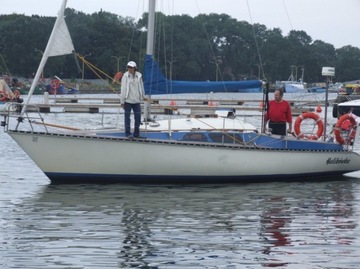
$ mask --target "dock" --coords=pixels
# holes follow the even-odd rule
[[[208,114],[214,114],[217,109],[234,109],[237,111],[262,111],[263,101],[258,99],[248,99],[244,100],[228,99],[202,99],[176,98],[172,99],[168,98],[151,98],[151,113],[156,114],[175,114],[181,111],[188,111],[185,113],[189,115]],[[30,110],[34,109],[33,106],[37,106],[41,112],[52,113],[52,112],[75,113],[97,113],[109,111],[119,110],[120,104],[120,97],[100,97],[64,96],[47,96],[49,97],[44,96],[44,101],[41,103],[34,103],[27,109]],[[292,106],[292,111],[295,116],[307,111],[314,111],[317,106],[322,105],[321,101],[311,100],[305,100],[301,101],[297,100],[290,100],[286,99]],[[144,109],[145,104],[142,104],[142,109]],[[329,104],[333,101],[330,99]]]

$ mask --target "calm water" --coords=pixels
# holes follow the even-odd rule
[[[353,173],[351,177],[319,182],[267,183],[228,185],[173,186],[121,185],[53,185],[11,139],[0,130],[1,163],[0,178],[0,268],[184,268],[264,268],[268,267],[285,268],[358,268],[360,260],[360,173]],[[50,117],[74,117],[70,115],[51,115]]]

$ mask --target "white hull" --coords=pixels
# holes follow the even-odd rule
[[[306,83],[294,81],[277,81],[276,84],[276,88],[281,87],[283,87],[284,88],[286,93],[292,93],[303,92],[307,92],[306,85]]]
[[[246,148],[229,144],[225,146],[203,143],[151,140],[140,140],[132,141],[125,138],[109,138],[90,136],[83,136],[14,132],[10,131],[9,134],[52,181],[72,183],[79,182],[141,182],[190,183],[233,182],[281,179],[292,179],[302,177],[318,177],[324,175],[335,175],[360,170],[360,157],[357,153],[342,151],[310,151],[286,150],[275,150],[252,148]]]
[[[298,92],[306,92],[304,84],[300,83],[288,83],[290,84],[286,84],[285,88],[285,92],[289,93]]]
[[[337,116],[339,116],[348,113],[352,113],[358,117],[360,117],[360,101],[358,98],[357,100],[353,100],[345,102],[343,102],[337,105],[337,109],[339,113],[335,113],[340,115]],[[358,119],[357,119],[358,121],[360,120]]]
[[[111,182],[124,183],[210,183],[245,182],[317,178],[324,176],[332,176],[360,170],[360,156],[356,153],[344,149],[350,145],[343,146],[333,142],[298,141],[295,137],[291,141],[284,138],[257,134],[254,126],[237,119],[222,118],[182,119],[169,121],[162,121],[155,125],[145,125],[147,139],[127,139],[124,133],[115,130],[101,131],[80,131],[55,124],[45,124],[40,116],[35,122],[32,115],[24,117],[28,103],[48,57],[52,56],[68,54],[74,50],[63,15],[66,4],[64,0],[29,93],[29,97],[22,110],[20,116],[8,114],[2,124],[7,132],[53,182],[66,183],[107,183]],[[148,37],[154,37],[155,9],[155,0],[150,0],[149,7]],[[153,54],[153,39],[147,38],[147,58]],[[68,41],[66,46],[60,48],[59,37]],[[49,131],[50,127],[62,128],[67,131]],[[29,124],[23,130],[23,123]],[[37,128],[44,130],[38,132]]]

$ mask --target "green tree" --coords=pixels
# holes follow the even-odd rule
[[[161,13],[156,13],[156,32],[154,56],[167,77],[179,80],[233,80],[258,78],[260,69],[260,77],[272,82],[279,80],[286,80],[292,72],[300,79],[302,67],[305,71],[305,81],[309,83],[322,81],[321,68],[325,66],[336,66],[336,81],[344,81],[360,79],[360,49],[348,45],[335,50],[334,46],[319,40],[314,41],[305,31],[292,31],[285,37],[279,28],[267,29],[265,25],[238,21],[226,14],[201,14],[193,18],[187,15],[167,16]],[[112,76],[117,68],[116,56],[119,60],[120,69],[124,71],[126,62],[131,59],[136,61],[140,67],[144,65],[148,13],[146,13],[137,21],[130,17],[125,18],[111,13],[102,11],[91,14],[86,14],[69,8],[65,10],[66,19],[76,52],[83,55],[92,52],[86,59],[102,71]],[[34,75],[49,38],[55,19],[54,17],[27,16],[16,14],[0,15],[0,53],[12,75],[30,77]],[[44,73],[47,78],[55,75],[65,78],[81,78],[81,71],[73,56],[50,57],[45,67]],[[86,78],[97,78],[97,75],[85,68]]]
[[[337,78],[341,81],[348,81],[355,80],[359,79],[360,75],[360,49],[352,46],[345,46],[341,48],[336,50],[336,54],[337,62],[335,73]]]

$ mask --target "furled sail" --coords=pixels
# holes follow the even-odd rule
[[[229,81],[184,81],[170,80],[165,78],[165,77],[159,68],[158,63],[154,61],[152,55],[146,55],[144,71],[144,85],[146,94],[152,95],[153,94],[167,94],[190,93],[199,93],[222,92],[262,92],[262,81],[258,80]]]

